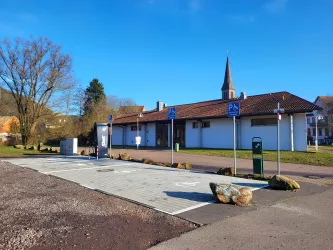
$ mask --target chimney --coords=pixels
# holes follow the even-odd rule
[[[241,92],[240,99],[241,100],[245,100],[247,97],[245,92]]]
[[[163,102],[161,101],[157,101],[157,111],[159,112],[163,110]]]

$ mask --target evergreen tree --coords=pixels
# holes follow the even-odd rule
[[[92,108],[95,104],[100,103],[101,101],[105,102],[106,98],[106,96],[104,92],[104,87],[102,83],[96,78],[92,80],[87,88],[86,87],[85,94],[84,113],[84,115],[90,115]]]

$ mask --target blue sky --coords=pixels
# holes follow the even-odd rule
[[[298,0],[127,0],[33,1],[2,0],[0,11],[0,39],[35,36],[46,36],[63,47],[63,51],[72,55],[74,75],[84,88],[94,78],[98,78],[104,84],[106,94],[131,99],[149,109],[155,108],[157,99],[171,105],[196,102],[220,98],[226,59],[226,49],[228,49],[233,79],[237,94],[243,91],[251,95],[285,90],[314,102],[317,95],[333,94],[333,0],[302,1]]]

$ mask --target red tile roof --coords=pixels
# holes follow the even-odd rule
[[[176,107],[176,113],[177,119],[192,119],[215,118],[220,118],[227,117],[227,103],[234,101],[239,101],[241,109],[241,116],[265,115],[274,114],[273,111],[277,106],[277,102],[280,102],[280,107],[285,109],[285,113],[302,113],[311,112],[314,110],[321,110],[320,107],[288,92],[276,92],[278,93],[263,94],[261,95],[249,96],[244,100],[240,100],[238,97],[231,100],[223,100],[221,99],[197,103],[174,106],[168,106],[171,107]],[[159,112],[155,110],[143,112],[143,117],[140,118],[140,122],[167,121],[168,119],[168,107]],[[113,124],[118,124],[135,123],[137,118],[137,114],[128,114],[115,119]]]
[[[326,105],[333,104],[333,96],[318,96]]]

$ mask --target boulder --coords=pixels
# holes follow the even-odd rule
[[[252,199],[252,193],[251,189],[250,189],[246,187],[242,187],[240,188],[239,189],[240,195],[238,196],[233,196],[231,197],[234,204],[240,206],[245,206],[249,205]]]
[[[212,192],[221,203],[231,203],[235,204],[239,206],[244,206],[249,205],[249,204],[252,199],[252,192],[249,188],[236,186],[237,185],[227,184],[222,184],[212,183],[211,181],[210,186]]]
[[[143,158],[141,161],[142,163],[147,164],[154,164],[154,161],[148,158]]]
[[[185,169],[192,169],[192,165],[190,163],[187,162],[182,164],[183,165]]]
[[[228,167],[224,168],[220,168],[217,172],[217,174],[222,175],[230,176],[234,176],[234,168]]]
[[[127,153],[126,152],[124,153],[119,153],[119,157],[118,158],[119,160],[130,161],[131,160],[131,156]]]
[[[15,145],[14,148],[21,149],[25,148],[24,147],[23,145]]]
[[[185,167],[180,163],[174,163],[170,166],[173,168],[184,169]]]
[[[300,185],[295,181],[285,176],[279,175],[274,175],[268,182],[268,183],[271,188],[285,190],[291,190],[300,189]]]

